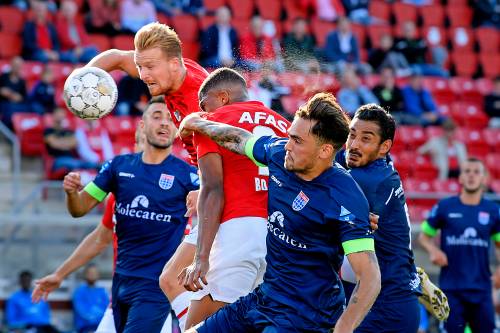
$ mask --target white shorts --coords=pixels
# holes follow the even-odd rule
[[[105,312],[95,332],[96,333],[116,333],[114,322],[113,312],[111,307],[108,307]]]
[[[233,303],[240,297],[248,294],[261,283],[266,267],[265,257],[266,251],[267,219],[255,217],[242,217],[229,220],[220,225],[212,247],[209,259],[210,267],[207,277],[208,285],[203,286],[203,290],[193,293],[192,300],[200,300],[210,293],[213,300],[228,303]]]
[[[183,242],[194,245],[196,246],[197,242],[198,232],[198,224],[191,229],[189,234],[184,237]]]

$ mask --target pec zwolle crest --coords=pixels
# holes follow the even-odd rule
[[[159,184],[160,188],[166,190],[170,189],[173,185],[175,177],[175,176],[162,173],[159,180]]]
[[[302,210],[306,205],[308,203],[309,199],[301,190],[300,192],[296,197],[293,202],[292,205],[293,210],[298,211]]]

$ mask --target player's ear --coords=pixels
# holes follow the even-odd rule
[[[139,124],[138,124],[140,129],[143,134],[144,132],[145,124],[143,119],[140,119]]]
[[[219,93],[219,97],[224,106],[230,103],[230,97],[229,92],[225,90],[221,90]]]
[[[388,153],[389,152],[391,148],[393,143],[392,140],[388,139],[381,143],[380,149],[380,153],[384,155]]]
[[[328,159],[332,157],[335,153],[335,150],[332,144],[325,143],[324,145],[323,143],[320,149],[319,156],[322,159]]]

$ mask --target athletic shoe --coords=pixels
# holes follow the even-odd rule
[[[436,285],[432,283],[428,276],[422,268],[417,267],[417,272],[420,278],[421,282],[422,295],[419,298],[420,303],[435,317],[442,322],[448,318],[450,310],[447,298],[443,291],[439,289]]]

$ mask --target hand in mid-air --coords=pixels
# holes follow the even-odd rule
[[[184,286],[188,291],[194,291],[203,290],[202,282],[206,286],[208,283],[206,279],[206,276],[209,269],[209,263],[208,259],[204,260],[198,259],[200,258],[195,258],[194,262],[189,266],[183,269],[181,273],[178,276],[178,282]]]
[[[492,277],[493,281],[493,285],[495,289],[500,289],[500,267],[497,267]]]
[[[438,266],[443,267],[448,265],[448,261],[447,256],[442,250],[438,249],[435,249],[437,250],[431,252],[430,255],[430,261],[434,264]]]
[[[35,287],[32,293],[32,301],[35,303],[39,302],[41,299],[46,300],[49,294],[54,290],[59,288],[62,282],[61,278],[55,274],[50,274],[40,279],[35,281]]]
[[[179,126],[179,137],[184,138],[192,135],[193,132],[196,127],[194,126],[198,120],[202,119],[204,114],[206,113],[203,112],[200,112],[196,113],[192,113],[185,117]]]
[[[73,172],[69,172],[64,178],[63,183],[63,187],[64,191],[68,194],[73,194],[78,192],[83,189],[83,185],[81,182],[81,177],[79,173]]]
[[[185,215],[183,216],[187,217],[190,217],[197,214],[197,205],[199,190],[194,190],[196,191],[190,191],[187,196],[186,199],[186,206],[187,210]]]

